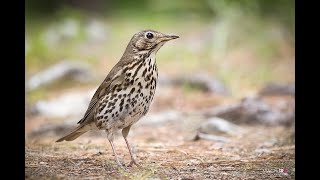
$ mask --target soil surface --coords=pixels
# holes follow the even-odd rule
[[[148,116],[141,120],[131,128],[128,139],[132,146],[138,162],[142,167],[127,167],[130,161],[129,153],[125,143],[120,133],[116,135],[114,143],[119,157],[125,168],[121,169],[117,165],[105,132],[90,132],[71,142],[54,143],[57,139],[65,134],[65,132],[30,135],[32,131],[49,122],[63,123],[63,120],[52,121],[44,117],[26,117],[26,126],[25,179],[186,179],[295,179],[295,155],[294,134],[293,127],[256,125],[239,125],[243,130],[240,134],[224,136],[231,141],[224,142],[201,139],[195,140],[197,129],[204,120],[187,114],[180,119],[155,123],[146,123]],[[156,98],[148,114],[160,113],[163,109],[173,108],[183,111],[200,108],[202,103],[205,107],[217,98],[202,94],[193,94],[193,100],[187,96],[183,101],[170,101],[169,97]],[[180,94],[179,90],[175,90],[176,94],[171,93],[172,97]],[[185,104],[185,109],[181,108],[180,104]]]

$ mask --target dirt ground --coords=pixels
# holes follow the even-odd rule
[[[226,137],[231,141],[223,142],[202,139],[194,140],[198,125],[203,121],[196,117],[185,120],[170,121],[157,124],[143,123],[147,119],[143,119],[133,126],[129,134],[128,139],[132,146],[138,162],[142,166],[141,170],[135,166],[122,169],[118,168],[105,132],[90,132],[71,142],[54,143],[62,134],[47,134],[30,137],[31,130],[46,123],[47,119],[42,117],[26,119],[25,179],[182,179],[288,179],[295,179],[295,149],[293,133],[293,129],[289,127],[279,126],[250,125],[239,125],[243,130],[240,134]],[[117,134],[114,143],[121,162],[125,165],[129,165],[130,157],[125,142],[120,134]],[[157,99],[154,103],[150,113],[154,113],[160,109],[161,104],[165,104],[170,98]],[[210,99],[207,95],[199,95],[197,100]],[[193,99],[185,98],[184,104],[191,109],[196,109],[186,104]],[[178,107],[181,102],[171,102],[172,107]]]
[[[103,131],[100,138],[90,138],[90,136],[82,137],[73,142],[53,143],[56,138],[50,137],[40,140],[35,140],[26,145],[26,179],[140,179],[146,179],[150,177],[164,179],[234,179],[268,179],[273,178],[294,179],[294,155],[295,145],[274,145],[270,147],[266,144],[266,149],[271,150],[271,154],[259,154],[255,153],[254,149],[267,140],[285,136],[283,128],[247,127],[247,133],[240,137],[234,137],[231,142],[225,144],[204,140],[195,141],[185,140],[178,135],[175,125],[168,125],[165,127],[155,128],[141,127],[134,129],[135,133],[131,135],[130,140],[134,147],[138,162],[143,166],[143,170],[135,167],[130,167],[124,170],[118,169],[113,156],[111,148],[106,138],[103,138]],[[129,155],[123,140],[119,138],[115,142],[118,153],[124,163],[128,164],[130,160]],[[286,168],[287,176],[277,171],[281,168]],[[143,131],[138,129],[144,129],[148,129]]]

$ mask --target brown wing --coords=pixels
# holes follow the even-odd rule
[[[107,77],[98,88],[92,98],[90,102],[86,112],[84,116],[78,123],[79,124],[93,120],[90,118],[88,118],[90,114],[94,112],[94,108],[97,103],[101,98],[102,97],[109,93],[112,88],[117,84],[122,84],[125,78],[125,74],[117,76],[110,80],[108,80],[109,78]]]
[[[78,123],[79,124],[83,123],[84,121],[88,116],[92,110],[95,105],[98,101],[101,96],[102,93],[101,93],[103,89],[108,88],[109,84],[110,86],[111,81],[106,81],[108,82],[103,81],[101,85],[98,88],[93,96],[91,100],[84,116]]]
[[[112,88],[114,85],[123,83],[125,78],[125,74],[120,73],[120,75],[116,76],[117,73],[122,70],[124,66],[131,63],[132,61],[132,57],[133,57],[130,53],[126,53],[127,55],[122,57],[120,61],[113,67],[105,79],[102,83],[98,88],[92,98],[90,102],[87,110],[84,116],[78,123],[78,124],[82,124],[86,122],[91,122],[89,121],[93,120],[92,116],[97,103],[100,99],[100,98],[109,93],[109,92]]]

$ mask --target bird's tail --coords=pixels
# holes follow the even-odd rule
[[[57,140],[56,142],[60,142],[65,140],[68,141],[72,141],[74,140],[83,134],[87,132],[88,131],[84,129],[86,128],[82,128],[85,126],[80,125],[67,135]]]

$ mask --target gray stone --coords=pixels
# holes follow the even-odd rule
[[[290,84],[271,83],[268,84],[260,90],[258,94],[262,96],[279,95],[288,95],[295,96],[295,85],[294,83]]]
[[[215,107],[205,112],[204,113],[206,117],[219,117],[230,121],[238,124],[241,123],[246,123],[250,124],[253,123],[257,123],[269,125],[289,125],[293,123],[295,118],[295,106],[293,102],[293,104],[288,101],[284,103],[285,100],[281,100],[275,105],[269,104],[259,97],[257,95],[252,97],[248,97],[244,98],[239,102],[233,103],[235,104],[226,105]]]
[[[169,111],[164,111],[157,113],[149,113],[145,116],[139,121],[136,123],[147,125],[161,125],[168,122],[173,121],[175,121],[181,119],[182,114],[180,112],[171,110],[167,110]]]
[[[87,65],[68,61],[69,60],[65,60],[61,62],[33,75],[26,83],[26,87],[27,91],[33,90],[42,86],[44,86],[52,83],[58,80],[66,79],[67,78],[75,80],[81,83],[88,82],[91,78],[91,74]]]
[[[30,134],[30,137],[41,137],[47,135],[56,136],[60,136],[61,134],[65,134],[69,132],[70,132],[71,129],[75,127],[74,123],[72,126],[70,123],[57,124],[53,124],[49,123],[40,126],[32,130]]]
[[[255,152],[258,156],[271,154],[274,152],[268,149],[262,148],[258,148],[260,149],[256,149]]]
[[[33,111],[37,112],[37,114],[51,118],[62,118],[72,116],[79,118],[82,116],[88,106],[91,99],[95,91],[95,90],[96,89],[85,92],[78,92],[66,93],[60,96],[50,100],[42,100],[37,102],[33,108]]]
[[[230,142],[231,140],[231,139],[226,137],[213,135],[210,134],[198,133],[194,139],[195,140],[203,139],[205,140],[216,141],[224,143]]]
[[[238,134],[241,132],[241,128],[240,127],[225,120],[217,117],[212,117],[214,118],[211,118],[207,121],[201,124],[199,131],[200,133],[209,134],[226,134],[233,135]]]
[[[168,76],[164,75],[160,75],[159,78],[159,84],[175,86],[180,86],[187,85],[201,90],[205,92],[208,92],[217,94],[222,95],[230,95],[230,93],[222,82],[216,78],[212,76],[205,74],[195,74],[197,75],[187,76],[183,76],[172,78]]]

